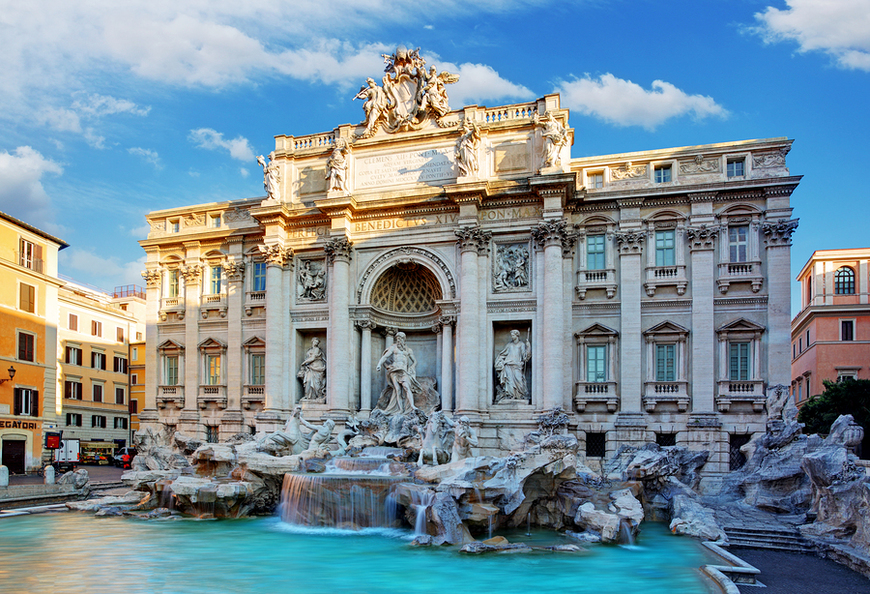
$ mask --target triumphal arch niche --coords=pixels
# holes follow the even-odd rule
[[[789,317],[777,304],[788,303],[790,244],[795,227],[788,199],[800,180],[785,167],[791,141],[782,137],[571,159],[575,135],[558,95],[501,107],[450,106],[448,94],[458,76],[427,62],[419,49],[400,48],[385,57],[385,71],[360,82],[361,122],[306,136],[276,135],[274,152],[258,159],[263,169],[264,197],[174,208],[150,213],[145,277],[148,287],[148,367],[142,423],[165,423],[191,434],[223,438],[236,433],[277,429],[298,403],[308,418],[364,418],[379,409],[392,416],[416,409],[467,417],[479,435],[479,454],[504,452],[536,425],[538,415],[561,406],[591,465],[623,444],[674,443],[714,452],[705,472],[727,471],[729,454],[750,435],[764,430],[767,392],[789,379]]]

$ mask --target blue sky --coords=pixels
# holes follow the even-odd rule
[[[398,44],[420,48],[429,63],[462,75],[448,90],[453,109],[469,104],[496,106],[560,92],[575,132],[573,157],[779,136],[796,140],[787,160],[791,173],[806,176],[791,200],[801,224],[793,239],[793,277],[815,249],[868,246],[867,140],[870,134],[870,0],[595,1],[489,0],[470,2],[421,0],[400,4],[377,0],[210,1],[129,0],[114,4],[94,0],[26,2],[0,1],[0,209],[60,236],[72,246],[60,254],[61,273],[103,288],[141,282],[144,254],[136,241],[147,233],[143,215],[154,209],[263,195],[262,175],[254,156],[271,151],[275,134],[305,135],[363,119],[361,103],[350,100],[366,77],[382,73],[381,53],[391,53]]]

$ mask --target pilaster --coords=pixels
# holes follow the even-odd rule
[[[692,408],[693,412],[713,412],[715,396],[715,358],[711,355],[715,352],[714,311],[714,290],[715,286],[714,271],[714,248],[719,229],[705,225],[687,228],[686,234],[690,249],[692,300],[691,371]]]
[[[350,388],[351,354],[349,303],[349,266],[352,255],[352,243],[344,236],[339,236],[328,242],[325,248],[330,269],[329,300],[330,333],[327,337],[327,403],[330,415],[347,416],[350,412]]]
[[[289,311],[285,293],[282,289],[285,267],[292,266],[292,250],[278,243],[267,245],[260,245],[259,249],[266,259],[266,312],[265,396],[264,408],[257,416],[257,431],[273,431],[277,429],[288,408],[286,404],[287,396],[284,392],[284,381],[285,369],[282,342],[283,329],[286,324]]]

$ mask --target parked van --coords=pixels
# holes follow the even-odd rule
[[[57,472],[65,472],[74,471],[81,462],[80,453],[80,439],[61,439],[60,448],[54,450],[54,456],[52,464]]]

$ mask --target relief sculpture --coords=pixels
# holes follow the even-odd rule
[[[326,291],[326,269],[322,260],[305,260],[301,266],[298,275],[298,299],[304,301],[321,301],[325,299]]]
[[[493,292],[503,292],[528,289],[529,285],[529,253],[527,244],[520,243],[514,244],[498,245],[494,262]]]

